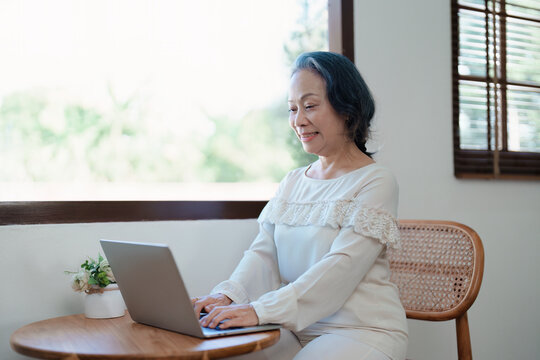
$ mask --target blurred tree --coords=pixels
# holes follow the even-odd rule
[[[285,60],[287,68],[292,68],[297,57],[304,52],[328,50],[328,0],[311,1],[305,0],[297,0],[298,6],[301,7],[300,15],[297,20],[296,27],[291,33],[290,37],[283,47],[285,55]],[[288,148],[296,167],[304,166],[315,161],[317,157],[304,151],[295,134],[293,131],[288,131],[285,135],[285,145]],[[286,103],[286,99],[284,99],[284,104]]]
[[[316,156],[305,152],[295,134],[288,125],[287,98],[281,100],[263,109],[253,110],[238,121],[217,117],[211,119],[215,126],[215,132],[207,141],[203,151],[206,159],[201,170],[206,175],[202,177],[210,181],[280,181],[288,171],[294,168],[304,166],[316,160]],[[283,47],[286,67],[291,69],[296,58],[303,52],[323,50],[328,50],[327,11],[327,0],[314,1],[300,0],[297,4],[301,9],[296,25]]]
[[[0,169],[0,181],[115,182],[147,182],[216,181],[220,182],[279,181],[292,168],[306,165],[317,158],[305,153],[288,125],[287,102],[286,96],[265,108],[254,109],[238,119],[222,116],[210,117],[215,129],[210,135],[168,128],[164,125],[159,125],[141,95],[136,91],[126,98],[119,98],[108,85],[109,102],[98,106],[86,104],[72,95],[50,90],[14,92],[0,99],[0,154],[2,158]],[[295,58],[302,52],[327,49],[327,29],[326,0],[297,2],[302,10],[295,28],[283,48],[285,65],[290,68]]]
[[[296,58],[303,52],[324,50],[328,50],[328,0],[322,0],[312,1],[304,0],[297,0],[298,6],[301,8],[300,15],[297,20],[295,29],[291,33],[289,40],[283,46],[286,57],[286,64],[289,68],[293,65]]]

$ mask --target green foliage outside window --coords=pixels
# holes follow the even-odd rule
[[[223,116],[209,116],[214,132],[200,133],[170,128],[153,120],[149,115],[144,96],[135,91],[133,97],[118,99],[111,85],[103,87],[108,92],[110,101],[107,107],[97,108],[49,90],[14,91],[0,99],[0,154],[3,162],[0,168],[0,182],[176,182],[277,182],[291,169],[313,161],[314,157],[305,153],[288,125],[287,101],[285,97],[269,107],[254,109],[239,118],[233,119]],[[325,8],[314,8],[306,1],[302,1],[303,11],[288,43],[284,45],[284,57],[290,67],[294,58],[303,51],[324,50],[327,46],[327,14]]]

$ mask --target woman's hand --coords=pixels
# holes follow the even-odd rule
[[[232,300],[224,294],[219,293],[217,294],[207,295],[202,297],[190,298],[194,309],[198,317],[203,309],[209,314],[213,308],[217,306],[226,306],[231,304]]]
[[[237,304],[239,305],[219,306],[215,306],[207,315],[200,319],[201,326],[205,327],[214,328],[219,325],[220,329],[226,329],[232,327],[236,327],[253,326],[258,325],[259,321],[258,317],[253,307],[248,304]]]

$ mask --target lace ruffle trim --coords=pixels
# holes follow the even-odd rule
[[[396,248],[400,248],[398,222],[391,214],[384,210],[375,208],[364,208],[360,202],[353,200],[344,200],[326,201],[302,203],[288,202],[282,199],[276,198],[272,198],[268,203],[261,213],[258,220],[261,223],[266,222],[276,224],[283,224],[293,226],[306,226],[310,225],[321,226],[329,226],[335,229],[346,227],[353,227],[355,232],[364,236],[372,237],[378,239],[382,244]]]

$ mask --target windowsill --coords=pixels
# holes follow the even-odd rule
[[[523,175],[501,174],[497,176],[493,174],[489,174],[467,173],[455,174],[455,177],[458,179],[494,180],[510,180],[531,181],[535,181],[540,180],[540,176],[536,175]]]

